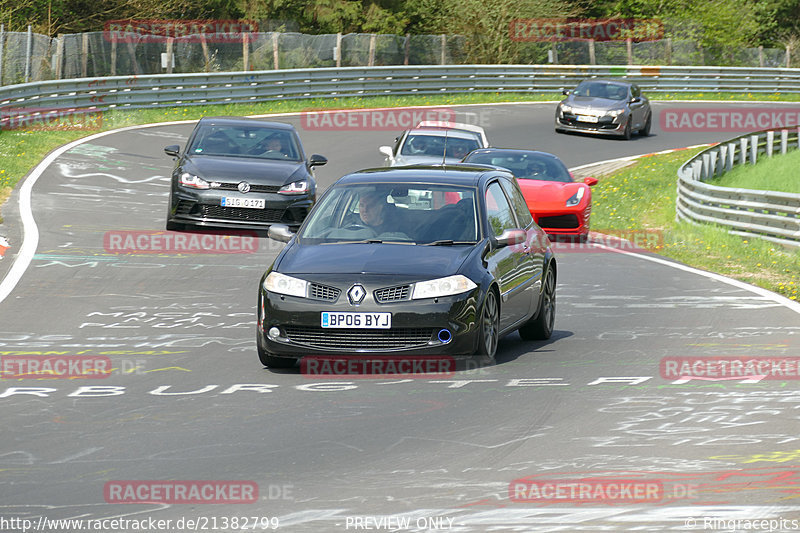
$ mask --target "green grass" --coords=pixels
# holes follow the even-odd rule
[[[800,249],[793,251],[759,239],[745,239],[729,234],[723,228],[707,225],[696,225],[675,221],[676,173],[679,166],[703,148],[641,158],[634,166],[623,169],[603,178],[593,189],[592,230],[621,230],[621,235],[636,235],[639,230],[655,231],[659,238],[649,240],[657,243],[653,251],[697,268],[718,273],[759,286],[797,300],[800,283]]]
[[[319,109],[344,109],[374,107],[395,107],[425,105],[449,105],[523,101],[550,101],[560,99],[558,94],[535,95],[518,93],[463,94],[427,96],[312,99],[275,101],[262,103],[201,106],[181,106],[169,108],[113,111],[103,113],[101,127],[92,129],[52,131],[42,130],[12,130],[0,132],[0,205],[6,200],[15,186],[47,153],[68,142],[94,133],[132,125],[181,120],[196,120],[206,116],[236,116],[277,113],[287,113]]]
[[[795,150],[784,154],[775,155],[771,158],[762,155],[756,165],[736,166],[730,171],[709,183],[714,185],[728,187],[775,191],[793,193],[800,193],[800,177],[797,170],[800,165],[800,151]]]
[[[523,101],[554,101],[563,98],[561,94],[493,93],[474,94],[451,94],[427,96],[345,98],[296,100],[289,100],[249,104],[177,107],[165,109],[152,109],[106,112],[103,117],[102,127],[91,131],[36,131],[14,130],[0,132],[0,204],[5,201],[13,187],[50,151],[65,143],[95,132],[131,125],[166,121],[199,119],[204,116],[230,115],[237,116],[244,115],[295,112],[310,109],[358,108],[369,107],[393,107],[419,105],[449,105]],[[745,94],[723,93],[718,94],[700,93],[660,93],[652,95],[654,100],[711,99],[715,100],[770,101],[800,101],[800,94],[765,94],[751,93]]]
[[[663,239],[656,252],[696,267],[720,273],[773,290],[796,300],[800,273],[800,252],[792,253],[764,241],[740,239],[719,228],[675,222],[676,171],[678,166],[700,150],[696,149],[640,159],[637,164],[606,177],[594,188],[593,229],[626,230],[648,229],[661,232]],[[284,113],[316,109],[472,104],[519,101],[549,101],[562,99],[560,94],[537,95],[514,93],[491,93],[404,97],[320,99],[268,102],[249,105],[197,106],[111,112],[104,114],[102,128],[91,131],[3,131],[0,135],[0,203],[4,200],[13,188],[48,152],[70,141],[100,131],[131,125],[166,121],[199,119],[204,116]],[[671,93],[654,95],[654,100],[683,100],[800,101],[800,94],[746,94]]]

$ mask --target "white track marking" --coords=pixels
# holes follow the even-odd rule
[[[800,302],[795,301],[762,288],[718,274],[705,271],[679,263],[644,254],[621,250],[608,247],[603,245],[595,244],[596,247],[609,251],[635,257],[695,274],[745,290],[752,292],[766,299],[770,300],[795,312],[800,314]]]
[[[58,148],[46,156],[26,177],[20,189],[18,205],[23,228],[23,242],[7,275],[0,284],[0,304],[4,301],[14,289],[29,266],[38,246],[39,232],[32,213],[31,197],[33,187],[42,174],[56,159],[69,150],[84,143],[116,133],[149,127],[181,124],[197,122],[193,120],[131,126],[94,134],[69,143]]]
[[[160,175],[156,175],[139,180],[130,180],[123,177],[107,173],[95,172],[80,174],[73,174],[72,168],[68,164],[62,163],[58,163],[61,174],[65,177],[72,178],[81,178],[99,176],[103,176],[111,178],[121,183],[134,184],[150,182],[164,177]]]
[[[29,266],[38,246],[39,232],[33,216],[31,202],[32,188],[43,173],[55,160],[68,150],[85,143],[112,134],[146,128],[194,123],[198,120],[185,120],[130,126],[98,133],[69,143],[53,151],[34,168],[25,179],[20,191],[19,203],[20,215],[23,225],[23,243],[7,275],[0,284],[0,304],[4,301],[14,289]],[[680,264],[644,255],[607,248],[611,251],[634,256],[716,280],[768,298],[793,311],[800,313],[800,303],[791,300],[761,288],[717,274],[707,272]],[[489,106],[533,104],[550,104],[558,102],[516,102],[485,104],[472,104],[421,106],[412,107],[446,107]],[[576,170],[586,167],[609,162],[636,159],[650,154],[646,154],[639,156],[632,156],[603,161],[577,167],[569,170]],[[250,118],[289,116],[299,116],[302,112],[255,115],[249,115]],[[392,108],[373,108],[357,110],[363,112]],[[657,153],[667,153],[680,150],[664,150]]]

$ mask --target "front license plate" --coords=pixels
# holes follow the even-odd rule
[[[223,197],[221,200],[221,206],[228,207],[242,208],[259,209],[265,209],[265,199],[248,198],[238,197]]]
[[[391,313],[384,312],[380,313],[340,312],[321,312],[321,324],[322,328],[351,328],[374,329],[391,329]]]
[[[577,115],[576,117],[578,121],[582,122],[597,123],[598,121],[598,117],[594,116],[581,115]]]

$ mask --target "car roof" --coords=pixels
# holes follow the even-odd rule
[[[559,157],[551,153],[533,150],[519,149],[493,147],[491,148],[483,148],[477,149],[471,152],[466,157],[476,154],[496,153],[531,154],[538,156],[555,159],[561,161]]]
[[[481,178],[487,174],[512,176],[510,172],[499,168],[494,169],[486,165],[463,164],[437,165],[416,165],[388,168],[384,167],[361,170],[347,175],[339,179],[336,183],[342,184],[372,183],[379,181],[406,183],[432,182],[450,185],[474,187],[478,185]]]
[[[275,129],[283,129],[289,131],[294,130],[294,127],[290,124],[279,122],[275,122],[249,118],[237,117],[203,117],[197,124],[210,125],[248,126],[267,127]]]
[[[587,79],[581,81],[580,83],[589,82],[599,82],[611,84],[619,85],[627,87],[634,85],[634,83],[626,81],[621,80],[609,79],[598,78],[598,79],[593,78]]]
[[[476,139],[480,140],[480,134],[476,132],[470,132],[463,130],[456,130],[448,128],[434,127],[424,127],[422,128],[415,128],[409,131],[409,135],[427,135],[439,137],[443,137],[464,139],[468,139],[472,140]]]

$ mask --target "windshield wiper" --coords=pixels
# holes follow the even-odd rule
[[[472,241],[465,241],[443,240],[438,240],[430,243],[425,243],[424,246],[438,246],[461,245],[472,245],[476,243]]]
[[[383,240],[379,239],[363,239],[365,240],[351,241],[347,241],[343,240],[332,242],[320,243],[324,245],[337,244],[380,244],[384,242]]]

